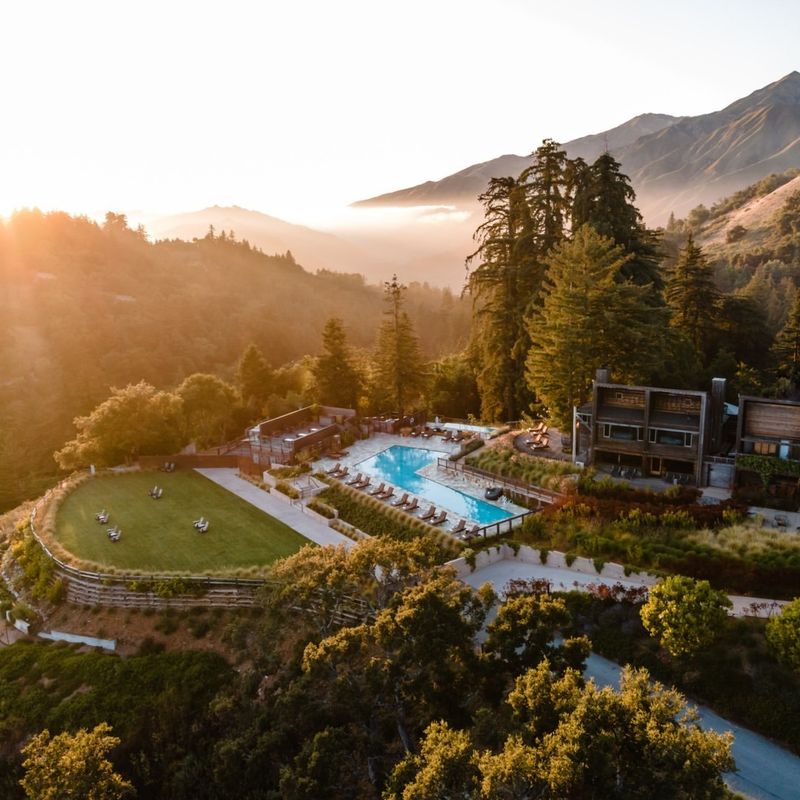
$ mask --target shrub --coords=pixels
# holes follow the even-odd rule
[[[458,451],[449,456],[449,461],[458,461],[463,457],[479,449],[485,445],[484,439],[479,438],[474,438],[464,443]]]
[[[557,491],[562,478],[567,475],[572,475],[577,471],[577,467],[571,463],[536,457],[519,452],[509,445],[499,445],[501,446],[484,448],[479,454],[467,457],[467,464],[497,475],[522,480],[532,485],[539,486]]]
[[[293,499],[299,499],[300,493],[296,488],[287,483],[283,481],[279,481],[274,488],[278,491],[287,496]]]
[[[268,470],[270,475],[281,480],[289,480],[298,477],[311,471],[311,468],[309,464],[302,463],[292,466],[284,466],[274,467]]]
[[[318,499],[337,509],[341,520],[354,526],[371,536],[384,536],[399,540],[408,541],[421,536],[433,537],[440,546],[442,560],[460,550],[460,544],[456,540],[398,509],[392,508],[381,501],[345,486],[337,484],[330,487],[318,495]]]
[[[330,506],[317,499],[312,499],[307,505],[307,507],[319,514],[329,519],[333,519],[335,516],[335,510]]]

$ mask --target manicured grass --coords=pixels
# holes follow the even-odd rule
[[[56,537],[69,552],[81,559],[122,569],[153,571],[215,572],[266,565],[296,552],[309,541],[287,526],[197,473],[189,470],[169,474],[149,472],[97,477],[79,486],[64,502],[58,512]],[[211,522],[209,531],[201,535],[191,524],[202,515]],[[105,531],[113,525],[121,527],[123,537],[117,542],[111,542]],[[147,492],[155,483],[164,489],[162,498],[154,501]],[[94,517],[103,508],[111,514],[107,526],[97,523]]]

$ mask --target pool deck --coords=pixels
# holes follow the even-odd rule
[[[383,433],[375,433],[369,439],[359,441],[347,448],[347,455],[337,460],[325,458],[316,463],[318,469],[329,470],[337,463],[349,467],[351,476],[358,473],[358,464],[393,446],[399,446],[440,452],[444,458],[459,451],[459,445],[443,442],[440,436],[435,436],[429,439],[422,439],[418,437],[406,437]],[[460,473],[446,472],[431,464],[420,471],[421,475],[442,485],[502,509],[512,515],[523,514],[527,509],[507,501],[502,503],[494,503],[485,499],[484,492],[489,483],[471,479]],[[441,510],[447,511],[450,522],[447,527],[456,522],[460,515],[444,506],[436,505]],[[431,502],[421,495],[418,495],[421,504]],[[469,520],[470,524],[477,521]]]

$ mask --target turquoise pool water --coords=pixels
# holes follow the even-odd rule
[[[395,445],[356,465],[356,469],[370,476],[374,480],[383,481],[395,487],[395,494],[399,490],[418,496],[421,506],[425,500],[454,514],[484,525],[512,517],[512,513],[496,505],[473,497],[417,474],[419,470],[447,454],[441,452]],[[455,518],[450,518],[448,522],[457,522]]]

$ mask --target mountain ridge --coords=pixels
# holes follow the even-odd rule
[[[563,145],[569,156],[591,160],[607,148],[622,164],[623,172],[628,174],[637,193],[639,207],[650,225],[663,223],[671,211],[681,215],[700,203],[711,203],[773,172],[779,172],[800,163],[800,72],[792,71],[778,80],[730,103],[722,109],[701,115],[674,117],[662,114],[641,114],[610,130],[573,140]],[[445,178],[355,202],[355,207],[397,204],[416,205],[424,204],[475,205],[490,177],[519,174],[530,161],[530,157],[505,155],[473,165]]]

